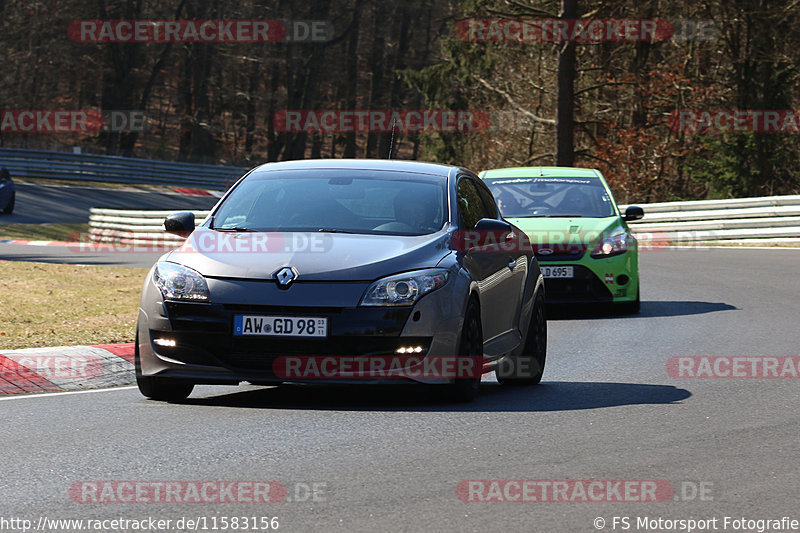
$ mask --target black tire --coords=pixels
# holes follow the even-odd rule
[[[496,369],[496,376],[499,383],[512,386],[529,385],[535,385],[541,382],[546,362],[547,338],[547,323],[544,297],[540,291],[536,297],[531,315],[531,322],[527,334],[523,351],[519,356],[506,358]]]
[[[479,304],[475,298],[470,298],[464,317],[464,321],[460,335],[458,350],[458,357],[483,357],[483,338]],[[460,402],[470,402],[477,396],[482,376],[478,375],[477,377],[456,379],[448,387],[447,396],[450,400]]]
[[[639,314],[641,307],[640,294],[639,285],[637,284],[636,298],[633,302],[629,302],[618,304],[617,305],[618,310],[620,314],[630,315],[631,314]]]
[[[137,385],[142,395],[153,400],[161,401],[174,402],[185,400],[191,393],[194,387],[194,383],[183,380],[142,375],[138,344],[138,334],[137,332],[135,343],[134,362],[136,379]]]
[[[3,211],[4,214],[12,214],[14,209],[15,203],[15,195],[16,194],[12,195],[11,201],[9,203]]]

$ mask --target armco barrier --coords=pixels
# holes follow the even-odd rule
[[[642,220],[631,223],[631,228],[644,245],[671,245],[691,243],[800,243],[800,195],[740,199],[640,204],[645,209],[645,216]],[[90,218],[90,233],[93,241],[98,242],[129,244],[150,244],[154,243],[179,244],[182,238],[164,233],[163,219],[173,211],[145,211],[92,208]],[[197,221],[206,217],[210,211],[194,211]],[[626,206],[619,206],[623,212]]]
[[[800,195],[735,199],[658,203],[642,205],[645,210],[645,218],[630,224],[633,231],[645,242],[676,244],[706,242],[724,244],[793,243],[800,242]],[[622,211],[627,206],[619,206]]]
[[[13,177],[26,177],[113,183],[199,187],[211,189],[225,190],[249,169],[239,167],[227,167],[211,165],[150,160],[124,157],[58,152],[53,151],[0,148],[0,166],[7,167]]]
[[[92,208],[89,223],[89,232],[91,240],[98,243],[117,243],[127,245],[179,245],[183,240],[180,236],[165,233],[163,223],[165,217],[176,211],[160,210],[128,210],[97,208]],[[196,221],[201,221],[210,213],[206,211],[193,211]]]

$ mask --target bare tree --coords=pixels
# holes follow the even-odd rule
[[[565,42],[559,43],[558,60],[558,84],[556,134],[556,166],[574,167],[575,158],[574,139],[575,86],[576,66],[576,43],[570,39]],[[574,20],[578,18],[578,0],[561,0],[560,18]]]

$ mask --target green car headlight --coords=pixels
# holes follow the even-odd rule
[[[594,258],[601,258],[610,257],[624,253],[628,251],[629,239],[629,235],[626,233],[618,233],[602,238],[592,252],[591,256]]]

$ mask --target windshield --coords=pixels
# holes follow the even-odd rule
[[[325,170],[256,172],[247,177],[226,199],[214,215],[212,228],[223,231],[302,231],[367,234],[422,235],[436,232],[444,226],[446,215],[446,181],[443,177],[387,171],[345,170]]]
[[[583,217],[602,218],[616,215],[612,200],[599,179],[592,177],[582,178],[560,177],[538,177],[534,178],[505,178],[487,179],[486,182],[497,201],[498,208],[504,218],[551,217]]]

